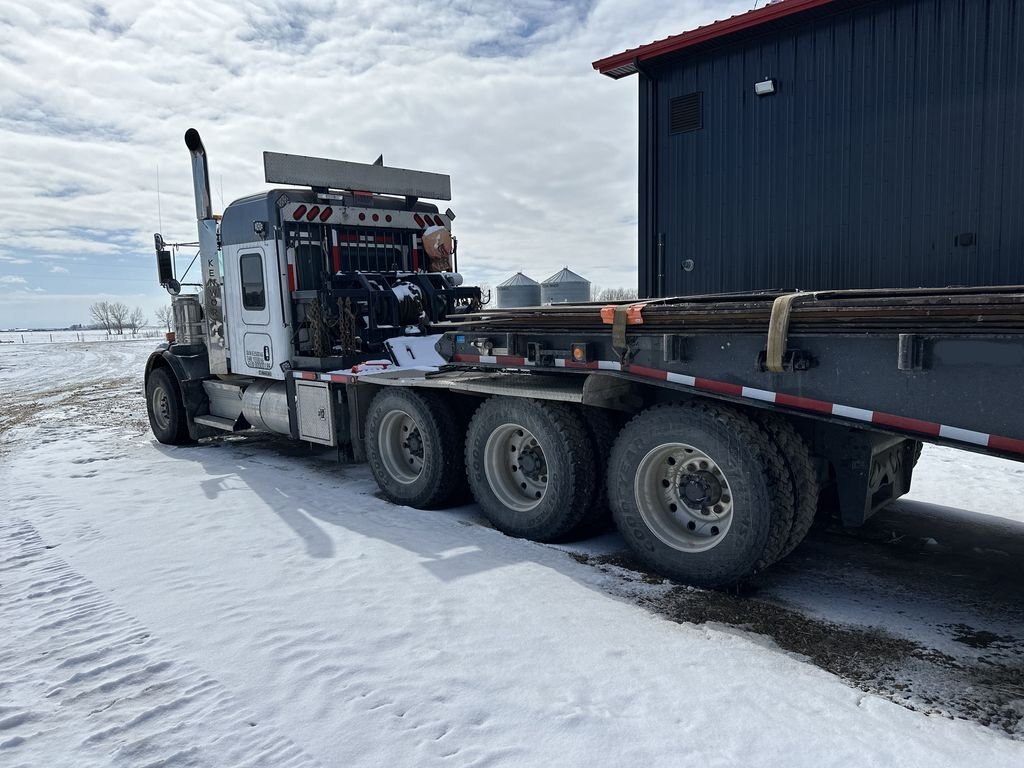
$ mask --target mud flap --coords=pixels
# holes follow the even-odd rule
[[[862,525],[876,512],[909,492],[914,468],[915,440],[867,430],[847,428],[831,424],[819,424],[815,430],[814,452],[828,460],[834,472],[841,521],[844,526],[854,527]]]

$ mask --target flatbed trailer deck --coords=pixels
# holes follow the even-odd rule
[[[446,331],[438,350],[453,364],[489,369],[521,369],[535,372],[596,371],[747,403],[821,417],[866,422],[884,430],[1018,459],[1024,454],[1024,398],[1020,377],[1024,370],[1024,288],[1000,287],[978,289],[800,292],[739,296],[712,296],[607,305],[585,305],[507,310],[467,318]]]

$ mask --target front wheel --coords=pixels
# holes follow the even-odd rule
[[[653,407],[635,417],[621,432],[613,448],[609,466],[609,499],[617,526],[638,557],[654,570],[673,579],[698,586],[718,587],[734,584],[766,566],[776,518],[790,514],[792,487],[777,447],[757,424],[739,412],[725,406],[695,403],[686,405],[669,404]]]
[[[186,423],[184,407],[176,379],[166,368],[157,368],[150,373],[146,383],[147,413],[152,432],[161,444],[180,445],[193,442]]]

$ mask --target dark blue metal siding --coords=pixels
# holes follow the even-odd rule
[[[850,5],[836,14],[818,15],[709,50],[693,51],[649,69],[641,84],[641,290],[645,293],[686,294],[776,288],[896,287],[1024,283],[1024,5],[1011,0],[880,0]],[[668,102],[693,91],[703,92],[703,130],[670,135]],[[754,82],[776,78],[777,94],[756,97]],[[659,238],[664,242],[665,278],[660,288],[656,281]],[[974,244],[957,243],[959,235],[973,236]]]

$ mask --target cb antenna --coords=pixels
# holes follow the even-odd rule
[[[156,188],[157,196],[158,218],[158,227],[160,232],[163,232],[160,193],[160,182],[159,165],[157,162],[156,169]]]

